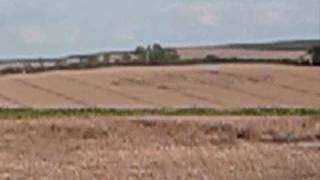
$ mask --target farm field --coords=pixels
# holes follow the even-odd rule
[[[320,69],[315,67],[263,64],[201,64],[203,65],[163,66],[114,67],[84,70],[54,71],[36,74],[14,74],[0,77],[0,163],[0,175],[0,179],[212,179],[217,178],[222,180],[237,179],[259,180],[270,179],[307,179],[316,180],[320,178],[320,155],[320,118],[319,114],[320,100]],[[54,110],[49,110],[45,108],[59,108]],[[262,107],[271,107],[263,111]],[[19,109],[4,109],[14,107]]]
[[[179,0],[141,1],[125,0],[121,1],[85,0],[46,1],[36,0],[0,0],[0,180],[320,180],[320,0],[271,0],[267,1]]]
[[[90,107],[111,108],[190,108],[194,107],[203,108],[232,109],[252,107],[271,107],[316,108],[320,107],[320,70],[316,67],[310,67],[283,65],[259,64],[210,64],[204,65],[141,67],[115,67],[74,71],[58,71],[36,74],[9,75],[0,77],[0,107],[64,108],[86,108]]]
[[[319,117],[251,117],[247,116],[237,117],[224,116],[214,117],[178,116],[170,117],[156,116],[124,117],[105,117],[101,116],[81,117],[56,117],[16,120],[0,120],[0,131],[0,175],[0,179],[160,179],[212,179],[217,178],[222,180],[237,179],[259,180],[268,179],[278,180],[287,179],[306,179],[315,180],[320,178],[320,158],[319,154],[320,146],[320,130]]]
[[[214,55],[220,58],[227,59],[233,58],[251,60],[262,60],[260,59],[277,60],[282,59],[297,60],[302,56],[306,54],[306,50],[259,50],[253,49],[233,48],[229,48],[207,47],[193,47],[195,48],[189,47],[191,48],[177,48],[177,52],[182,59],[201,59],[206,58],[207,55]]]

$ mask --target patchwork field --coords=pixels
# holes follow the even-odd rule
[[[220,108],[275,107],[298,107],[311,108],[320,107],[320,69],[316,67],[309,67],[282,65],[258,64],[223,64],[217,65],[170,66],[162,67],[116,67],[76,71],[57,71],[45,73],[26,75],[11,75],[0,77],[0,107],[23,107],[46,108],[67,107],[65,108],[83,107],[132,108],[160,108],[164,107],[173,108],[199,107]]]

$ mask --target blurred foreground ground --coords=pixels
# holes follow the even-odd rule
[[[254,180],[265,179],[281,180],[286,179],[320,179],[320,117],[314,117],[162,117],[158,117],[96,117],[80,118],[72,117],[59,119],[55,118],[27,120],[1,120],[0,125],[0,179],[221,179],[250,179]]]

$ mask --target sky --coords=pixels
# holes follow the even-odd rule
[[[223,44],[233,42],[257,42],[294,39],[320,39],[320,0],[185,0],[61,0],[0,0],[0,58],[27,57],[46,57],[61,56],[74,53],[85,53],[121,49],[132,49],[139,45],[151,44],[156,42],[168,46],[187,46]]]

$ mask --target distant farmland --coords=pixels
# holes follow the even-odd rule
[[[269,60],[273,61],[282,60],[291,60],[295,61],[299,59],[310,49],[314,47],[320,46],[320,40],[293,40],[289,41],[284,41],[261,43],[241,43],[213,46],[188,47],[182,48],[177,48],[178,53],[182,59],[202,59],[209,55],[214,55],[222,59],[231,59],[254,60]]]
[[[306,50],[294,50],[296,51],[288,50],[260,50],[254,49],[232,48],[228,48],[206,47],[200,47],[198,48],[178,48],[177,51],[181,59],[201,59],[205,58],[209,55],[214,55],[222,59],[232,59],[255,60],[273,60],[275,61],[284,59],[291,60],[297,60],[301,57],[306,54]]]

